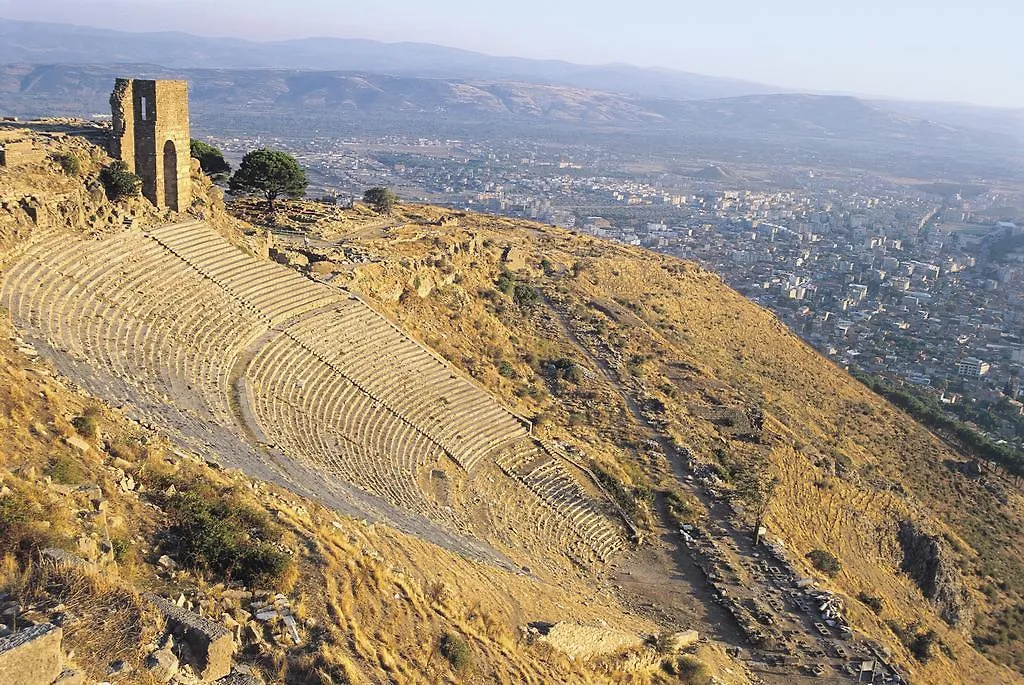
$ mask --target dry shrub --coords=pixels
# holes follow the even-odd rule
[[[466,640],[460,635],[451,631],[447,631],[441,636],[439,644],[439,651],[449,662],[455,671],[462,672],[469,668],[472,662],[472,654]]]
[[[709,685],[712,681],[707,665],[696,657],[689,655],[682,655],[662,662],[662,669],[665,673],[678,679],[678,681],[690,685]]]
[[[27,489],[18,488],[0,496],[0,554],[14,554],[23,560],[40,549],[51,546],[58,546],[60,541],[52,523],[60,519],[57,514],[33,499]]]
[[[33,603],[40,611],[49,612],[61,605],[68,620],[63,624],[65,649],[74,649],[80,664],[95,675],[103,675],[108,663],[120,659],[138,667],[142,655],[142,649],[156,634],[159,622],[154,610],[145,603],[136,592],[120,585],[99,569],[43,561],[28,568],[28,577],[17,598],[23,603]]]
[[[90,406],[80,415],[73,418],[71,422],[77,432],[84,437],[91,439],[98,437],[100,428],[100,412],[98,408],[94,406]]]

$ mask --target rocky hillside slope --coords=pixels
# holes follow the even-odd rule
[[[209,682],[232,671],[231,682],[502,682],[679,682],[681,676],[704,681],[710,668],[728,682],[750,682],[720,643],[693,640],[632,611],[585,569],[569,568],[545,581],[527,569],[512,570],[454,553],[386,526],[343,516],[312,500],[203,460],[167,439],[163,426],[129,420],[130,407],[115,409],[58,370],[12,329],[5,315],[1,337],[0,456],[5,470],[0,488],[0,531],[4,628],[0,629],[0,656],[8,662],[18,657],[13,644],[26,626],[60,626],[63,640],[59,662],[89,682]],[[96,189],[98,171],[110,161],[101,151],[76,137],[33,131],[16,131],[46,153],[35,164],[0,169],[1,227],[4,263],[15,262],[40,232],[78,242],[88,235],[98,241],[183,218],[161,213],[138,198],[112,202]],[[202,218],[254,255],[267,249],[264,234],[225,215],[219,191],[197,175],[201,190],[189,216]]]
[[[626,491],[637,494],[676,488],[682,474],[713,471],[715,486],[729,492],[753,474],[778,481],[765,513],[770,538],[779,537],[803,572],[846,597],[853,623],[892,647],[924,682],[1011,682],[1018,678],[993,662],[1020,667],[1021,529],[1024,502],[1018,485],[993,472],[972,476],[952,449],[806,346],[768,313],[735,294],[713,274],[677,260],[539,225],[472,215],[454,217],[432,208],[407,207],[380,232],[358,231],[343,212],[335,223],[312,224],[316,230],[341,233],[340,245],[291,253],[309,268],[377,300],[402,325],[540,424],[540,429],[618,479]],[[814,566],[815,550],[834,555],[838,562],[827,574]],[[912,651],[930,631],[935,631],[934,655],[921,657]],[[640,517],[658,524],[658,512],[640,503]]]
[[[211,657],[172,638],[177,621],[151,595],[168,598],[230,635],[231,655],[215,664],[276,682],[706,682],[709,670],[724,682],[849,681],[844,668],[877,657],[916,683],[1020,683],[1020,639],[1022,498],[1017,486],[997,473],[965,468],[955,451],[816,354],[769,315],[724,286],[716,276],[684,262],[535,224],[409,205],[384,218],[361,206],[347,211],[309,203],[285,203],[273,222],[249,202],[230,209],[272,229],[275,237],[227,216],[216,188],[206,188],[191,210],[253,253],[264,253],[308,276],[355,292],[533,423],[534,434],[597,477],[633,520],[641,541],[604,566],[514,572],[462,556],[383,525],[346,518],[310,499],[228,469],[212,467],[164,437],[161,425],[140,426],[61,375],[5,323],[2,374],[0,533],[7,628],[50,622],[62,625],[68,661],[93,680],[190,682],[210,670]],[[114,204],[90,189],[106,157],[79,139],[30,133],[49,156],[36,165],[0,171],[0,233],[5,261],[14,260],[40,228],[106,236],[171,220],[138,199]],[[682,655],[686,627],[707,636]],[[753,547],[751,532],[760,520],[770,546]],[[65,153],[81,160],[74,174],[61,169]]]

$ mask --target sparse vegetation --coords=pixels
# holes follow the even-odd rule
[[[700,506],[699,502],[693,495],[685,494],[678,490],[670,490],[666,495],[666,504],[669,515],[676,526],[692,524],[697,520],[700,510]]]
[[[931,660],[934,656],[934,648],[938,639],[938,635],[935,630],[930,629],[918,632],[914,637],[909,646],[910,651],[918,661],[925,662]]]
[[[894,620],[888,620],[886,625],[899,639],[919,663],[926,663],[935,657],[935,647],[946,647],[935,630],[922,628],[919,620],[904,625]]]
[[[870,608],[876,615],[880,615],[883,610],[883,605],[880,597],[862,591],[858,595],[858,600]]]
[[[116,202],[126,198],[137,196],[140,191],[142,183],[140,178],[130,170],[127,164],[122,161],[115,161],[103,168],[100,173],[100,179],[109,200]]]
[[[500,360],[497,365],[497,369],[500,374],[506,378],[515,379],[518,377],[514,367],[506,360]]]
[[[707,665],[696,657],[684,654],[662,661],[662,669],[666,674],[677,677],[679,682],[689,685],[709,685],[712,681]]]
[[[545,360],[540,363],[540,367],[551,379],[578,384],[583,380],[583,373],[581,368],[575,361],[563,357]]]
[[[970,455],[992,462],[1004,468],[1011,474],[1018,477],[1024,477],[1024,454],[1010,446],[998,444],[968,423],[950,416],[936,399],[906,387],[898,387],[885,378],[863,374],[855,374],[856,378],[873,390],[904,410],[927,427],[940,433],[962,445]]]
[[[449,661],[453,669],[459,672],[462,672],[469,668],[472,662],[472,655],[468,644],[462,636],[454,632],[449,631],[442,634],[439,644],[439,650],[442,656]]]
[[[830,577],[836,577],[842,569],[840,560],[832,553],[826,550],[820,549],[816,549],[808,552],[807,557],[815,568],[819,571]]]
[[[398,203],[397,195],[393,191],[388,188],[382,187],[374,187],[365,191],[362,200],[380,214],[390,214]]]
[[[194,139],[190,139],[190,151],[191,157],[198,160],[202,171],[208,175],[215,177],[223,177],[231,171],[231,166],[225,159],[221,150],[212,145],[200,140]]]
[[[275,548],[271,542],[275,536],[274,528],[264,514],[249,506],[232,494],[216,494],[201,484],[186,484],[164,502],[172,520],[167,537],[179,561],[187,567],[222,578],[237,580],[251,586],[262,587],[274,587],[283,580],[291,564],[289,556]]]
[[[76,431],[84,437],[91,439],[97,438],[99,434],[99,411],[94,407],[90,407],[80,415],[73,418],[71,422]]]
[[[82,171],[81,161],[75,153],[67,152],[62,152],[54,155],[54,159],[61,168],[64,174],[68,176],[75,177],[79,176]]]
[[[79,462],[64,454],[60,454],[51,458],[50,462],[46,470],[46,474],[55,482],[63,484],[79,484],[85,481],[87,476],[85,470]]]
[[[58,541],[55,532],[46,517],[47,511],[36,502],[32,500],[26,492],[20,489],[12,489],[6,494],[0,495],[0,555],[13,554],[24,560],[32,553],[42,548],[55,545]]]

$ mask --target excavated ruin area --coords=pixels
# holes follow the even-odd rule
[[[582,472],[531,435],[531,426],[352,294],[244,253],[203,222],[186,222],[147,231],[129,230],[96,240],[62,231],[41,232],[5,273],[0,293],[16,329],[70,378],[141,423],[166,431],[175,443],[203,457],[316,498],[348,514],[386,522],[449,548],[504,564],[545,568],[542,559],[566,555],[583,564],[608,562],[623,546],[625,534],[610,504]]]

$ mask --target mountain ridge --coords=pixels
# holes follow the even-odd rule
[[[273,69],[178,69],[150,64],[30,65],[0,65],[0,106],[8,113],[23,116],[55,115],[86,116],[107,112],[110,83],[125,72],[151,78],[184,78],[190,81],[192,106],[211,117],[233,111],[289,108],[305,116],[333,118],[340,111],[347,117],[377,118],[426,114],[444,115],[445,120],[475,122],[505,118],[576,125],[683,130],[689,135],[719,134],[734,137],[794,136],[876,142],[906,139],[920,145],[963,146],[1006,152],[1022,145],[1006,134],[949,125],[894,112],[854,97],[795,93],[753,94],[703,100],[679,100],[641,97],[575,87],[483,79],[441,79],[352,71]]]
[[[149,62],[175,68],[231,67],[238,68],[332,69],[389,73],[432,78],[484,78],[531,80],[546,83],[681,99],[696,99],[787,90],[743,80],[710,76],[663,68],[647,68],[621,64],[583,65],[565,61],[496,56],[434,44],[410,42],[388,43],[358,38],[306,38],[262,43],[238,38],[209,38],[181,32],[134,33],[65,24],[17,21],[0,18],[0,63],[92,63]]]

